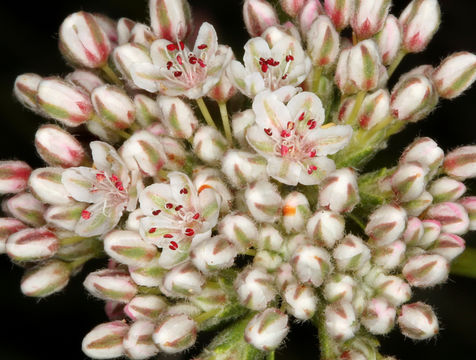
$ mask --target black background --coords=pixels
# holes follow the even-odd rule
[[[57,31],[63,19],[70,13],[81,10],[104,13],[114,18],[125,16],[135,20],[147,22],[146,0],[77,0],[71,1],[43,0],[39,1],[2,1],[0,7],[1,52],[0,57],[0,159],[23,159],[35,167],[42,166],[33,146],[34,132],[42,120],[22,107],[12,96],[12,86],[16,75],[26,72],[34,72],[44,75],[64,75],[69,71],[57,49]],[[99,262],[87,266],[80,275],[76,276],[62,293],[39,301],[22,295],[19,286],[22,270],[12,264],[3,254],[0,258],[0,360],[27,360],[86,359],[80,348],[82,337],[97,324],[106,321],[102,303],[87,295],[81,284],[86,273],[103,265]],[[434,339],[417,343],[405,338],[396,330],[382,340],[383,352],[404,360],[456,358],[464,360],[475,359],[476,293],[476,281],[452,275],[447,284],[427,291],[418,291],[415,297],[434,305],[442,327],[440,335]],[[405,146],[417,135],[433,137],[445,150],[464,144],[474,144],[476,137],[476,86],[463,96],[452,101],[441,101],[438,109],[425,120],[408,128],[392,140],[388,149],[383,151],[368,168],[393,164]],[[476,0],[440,0],[443,14],[442,26],[425,53],[407,56],[399,69],[400,73],[420,64],[438,65],[441,59],[454,51],[465,50],[476,52],[475,29]],[[248,36],[241,21],[241,0],[191,0],[195,18],[207,20],[216,26],[221,43],[232,45],[239,59]],[[277,352],[277,359],[319,359],[316,332],[309,324],[296,324],[282,349]],[[395,1],[393,13],[398,15],[408,1]],[[470,233],[466,237],[469,247],[476,239]]]

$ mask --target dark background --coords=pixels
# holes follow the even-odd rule
[[[34,72],[44,75],[64,75],[69,71],[57,49],[57,31],[63,19],[70,13],[80,10],[103,13],[115,18],[126,16],[132,19],[147,22],[146,0],[76,0],[72,1],[44,0],[40,1],[2,1],[0,8],[1,55],[0,78],[0,159],[21,159],[27,161],[34,167],[42,166],[33,146],[34,132],[42,120],[22,107],[12,96],[12,86],[16,75],[26,72]],[[23,270],[11,264],[5,254],[0,259],[0,360],[27,360],[86,359],[80,348],[82,337],[94,326],[106,320],[102,307],[103,303],[88,297],[81,284],[86,273],[103,265],[99,262],[88,265],[82,273],[74,278],[64,292],[39,301],[22,295],[18,286]],[[412,360],[457,358],[463,360],[475,359],[476,281],[452,275],[447,284],[428,291],[418,291],[415,297],[434,305],[443,329],[437,338],[417,343],[405,338],[396,330],[382,340],[383,353],[397,355],[398,359]],[[382,152],[369,168],[393,164],[403,148],[417,135],[433,137],[445,150],[464,144],[475,144],[476,132],[475,115],[476,91],[476,86],[463,96],[452,101],[441,101],[439,108],[425,120],[408,128],[392,140],[388,149]],[[447,54],[461,50],[476,52],[475,28],[476,0],[440,0],[444,22],[427,51],[421,54],[408,56],[401,65],[399,72],[406,71],[419,64],[437,65]],[[191,0],[196,19],[205,19],[216,26],[221,43],[232,45],[240,59],[242,46],[247,41],[247,34],[241,21],[241,0]],[[316,332],[309,324],[296,324],[284,347],[277,352],[277,359],[319,359]],[[408,1],[395,1],[393,13],[398,15]],[[476,240],[470,233],[466,238],[469,246]]]

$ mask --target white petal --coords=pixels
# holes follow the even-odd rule
[[[272,56],[271,51],[268,44],[264,39],[260,37],[250,39],[244,46],[245,51],[243,61],[244,59],[244,64],[248,72],[261,72],[261,67],[259,63],[260,58],[268,59]]]
[[[214,190],[210,188],[205,188],[199,193],[198,197],[200,205],[200,214],[204,221],[202,225],[202,230],[205,231],[213,228],[216,224],[218,219],[221,203],[221,198],[218,193]]]
[[[166,68],[168,60],[170,62],[171,52],[167,48],[167,46],[173,44],[169,41],[165,39],[158,39],[151,44],[150,49],[150,56],[154,65],[158,68]]]
[[[176,250],[172,250],[169,246],[165,246],[162,250],[161,254],[158,261],[158,265],[163,268],[169,269],[186,261],[189,259],[189,255],[190,241],[189,239],[184,240],[180,242],[179,246]]]
[[[263,91],[255,97],[252,107],[255,114],[255,120],[258,125],[264,129],[266,128],[270,128],[274,131],[280,132],[282,129],[286,129],[288,122],[292,120],[286,106],[280,101],[277,98],[271,91]]]
[[[130,73],[133,81],[136,86],[149,92],[154,93],[158,92],[159,88],[158,81],[165,79],[160,67],[149,63],[133,63],[130,68]]]
[[[286,85],[288,86],[285,86],[281,87],[273,92],[273,93],[279,101],[283,102],[284,103],[288,103],[293,96],[294,96],[302,90],[303,89],[292,86]],[[291,116],[292,118],[292,113]]]
[[[285,158],[277,157],[272,157],[268,159],[267,171],[269,176],[270,176],[282,183],[289,185],[298,185],[298,180],[302,171],[302,166],[298,163],[294,161]]]
[[[191,180],[186,174],[179,172],[172,172],[167,175],[170,181],[170,188],[176,204],[182,205],[186,209],[197,209],[198,205],[198,195],[196,189]]]
[[[320,126],[324,122],[325,118],[325,112],[321,101],[318,96],[313,93],[309,92],[301,92],[293,97],[288,103],[287,107],[292,119],[298,124],[297,129],[303,136],[308,130],[307,122],[311,119],[315,120],[317,124],[315,125]],[[299,118],[304,112],[304,119],[300,121]]]
[[[81,236],[88,237],[101,235],[106,233],[113,229],[117,224],[122,216],[123,208],[122,206],[118,207],[108,207],[105,202],[100,202],[90,206],[84,210],[90,212],[90,217],[87,219],[81,217],[76,225],[75,230],[76,233]]]
[[[216,32],[214,28],[210,23],[204,22],[200,27],[193,51],[197,56],[201,55],[205,55],[205,59],[209,59],[210,57],[214,55],[217,50],[218,46],[217,36]],[[201,45],[207,45],[206,49],[200,50],[198,47]]]
[[[104,171],[110,175],[114,175],[118,176],[125,186],[129,186],[130,180],[128,173],[128,170],[125,164],[117,152],[115,148],[108,144],[104,142],[98,141],[94,141],[90,143],[90,147],[92,152],[93,163],[98,170]]]
[[[184,238],[182,227],[179,223],[161,215],[155,216],[149,216],[143,217],[140,221],[140,234],[144,240],[155,245],[160,248],[168,246],[171,241],[175,241],[178,245]],[[167,234],[174,236],[171,238],[163,238]]]
[[[336,169],[334,161],[326,157],[317,157],[301,161],[303,167],[299,179],[299,183],[306,185],[314,185],[318,184],[326,177],[332,172]],[[310,175],[308,171],[311,166],[315,166],[317,168]]]
[[[337,152],[346,146],[350,140],[353,131],[351,126],[347,125],[338,125],[325,128],[316,128],[307,132],[304,140],[307,148],[316,150],[318,156],[333,154]]]
[[[103,194],[96,192],[90,192],[97,181],[96,176],[98,171],[94,169],[86,167],[76,167],[72,168],[66,169],[62,175],[62,182],[66,189],[73,198],[78,201],[92,203],[101,201]]]
[[[160,183],[156,183],[147,187],[140,193],[139,198],[140,207],[143,212],[146,216],[153,216],[153,211],[159,210],[166,215],[173,218],[173,215],[176,213],[173,206],[170,210],[166,206],[167,202],[173,204],[175,201],[170,184]]]
[[[275,154],[275,146],[276,144],[272,137],[266,134],[263,128],[262,128],[257,125],[253,125],[247,129],[246,134],[246,138],[248,142],[254,149],[254,150],[263,155],[268,156]],[[279,136],[279,134],[272,134],[272,136]]]

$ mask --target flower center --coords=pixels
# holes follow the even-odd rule
[[[182,83],[186,83],[188,87],[192,87],[197,83],[202,82],[207,76],[207,52],[203,51],[209,47],[205,44],[202,44],[196,47],[201,52],[196,55],[187,48],[181,40],[175,44],[171,44],[167,45],[167,55],[169,60],[166,65],[167,70],[166,74],[171,81]]]
[[[113,173],[110,177],[104,171],[100,171],[95,175],[96,179],[89,191],[93,193],[97,193],[101,194],[104,202],[104,208],[109,207],[122,206],[128,202],[129,198],[128,193],[119,177]],[[85,214],[82,214],[83,218],[89,218],[87,213],[83,212]]]
[[[285,56],[285,57],[282,61],[278,61],[273,58],[267,58],[259,57],[258,61],[261,68],[262,75],[265,81],[267,87],[272,90],[275,90],[282,86],[281,82],[287,79],[290,66],[295,57],[290,54]]]

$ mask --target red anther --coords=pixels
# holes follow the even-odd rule
[[[177,50],[177,46],[174,44],[170,44],[168,45],[167,46],[167,50],[172,51]]]
[[[270,128],[265,128],[264,131],[268,136],[272,136],[272,129]]]
[[[305,112],[302,112],[301,115],[300,115],[298,120],[300,121],[304,120],[305,114]]]
[[[266,60],[266,64],[267,64],[271,66],[273,66],[274,62],[274,59],[272,58],[270,58]]]
[[[261,68],[262,72],[266,73],[268,69],[268,65],[265,63],[264,62],[261,66]]]
[[[312,129],[316,128],[317,124],[317,122],[316,121],[311,119],[311,121],[310,119],[307,123],[309,130],[313,130]]]
[[[171,209],[173,206],[173,204],[171,203],[166,203],[166,207],[167,209]]]
[[[287,55],[285,59],[286,59],[286,62],[293,61],[294,59],[295,58],[291,55]]]
[[[90,218],[91,216],[91,212],[87,211],[88,210],[83,210],[81,213],[81,217],[86,220]]]
[[[285,80],[286,79],[288,75],[286,74],[282,76],[282,80]]]
[[[317,168],[315,165],[310,165],[312,166],[309,166],[308,170],[308,174],[311,175],[315,170],[316,172]]]
[[[156,216],[160,214],[161,212],[161,210],[155,210],[151,213],[155,216]]]
[[[149,233],[151,234],[156,232],[157,228],[155,227],[153,227],[149,229],[148,232]]]
[[[177,205],[179,206],[175,207],[175,211],[179,211],[184,207],[181,205]]]
[[[290,120],[287,124],[287,129],[289,130],[293,130],[295,126],[295,123],[291,121]]]
[[[284,138],[286,137],[290,137],[290,135],[291,135],[289,131],[285,130],[282,130],[280,135],[282,135],[280,136]]]
[[[181,65],[183,64],[182,57],[179,55],[177,55],[176,60],[177,58],[177,62]]]
[[[284,157],[287,153],[288,155],[289,150],[289,147],[285,146],[286,145],[281,145],[280,152],[281,152],[281,156]]]
[[[316,157],[317,156],[317,152],[314,148],[309,154],[310,157]]]
[[[172,61],[168,61],[167,64],[167,70],[171,70],[170,69],[173,65]]]
[[[176,71],[173,73],[175,77],[180,77],[182,74],[182,72],[180,71]]]
[[[171,250],[176,250],[178,248],[178,244],[174,241],[171,241],[169,247]]]
[[[110,178],[111,181],[115,183],[116,182],[120,179],[115,175],[112,175]]]
[[[122,182],[120,181],[116,181],[114,184],[114,185],[118,190],[120,186],[121,188],[122,186]]]
[[[117,189],[120,191],[124,191],[124,187],[121,185],[122,186],[118,186]]]
[[[179,43],[181,51],[182,50],[184,50],[185,45],[184,44],[181,40]]]
[[[198,214],[197,212],[193,217],[194,220],[198,220],[200,216],[199,212]]]
[[[187,188],[183,188],[180,190],[180,194],[187,194],[188,192]]]
[[[166,234],[162,236],[165,238],[170,238],[168,239],[173,238],[173,235],[171,234]]]
[[[203,61],[202,59],[198,59],[198,62],[201,68],[202,66],[202,68],[206,67],[206,65]]]
[[[96,180],[100,182],[104,180],[106,177],[105,175],[101,173],[97,173],[96,176]]]
[[[196,57],[192,56],[190,56],[189,59],[189,63],[193,65],[196,64],[198,59]]]
[[[188,229],[185,229],[185,235],[188,236],[193,236],[195,233],[196,232],[192,229],[190,228],[186,228]]]
[[[201,50],[206,49],[208,46],[206,44],[202,44],[197,47],[197,48]]]
[[[265,59],[261,57],[259,60],[259,64],[261,65],[266,64],[266,60]]]

